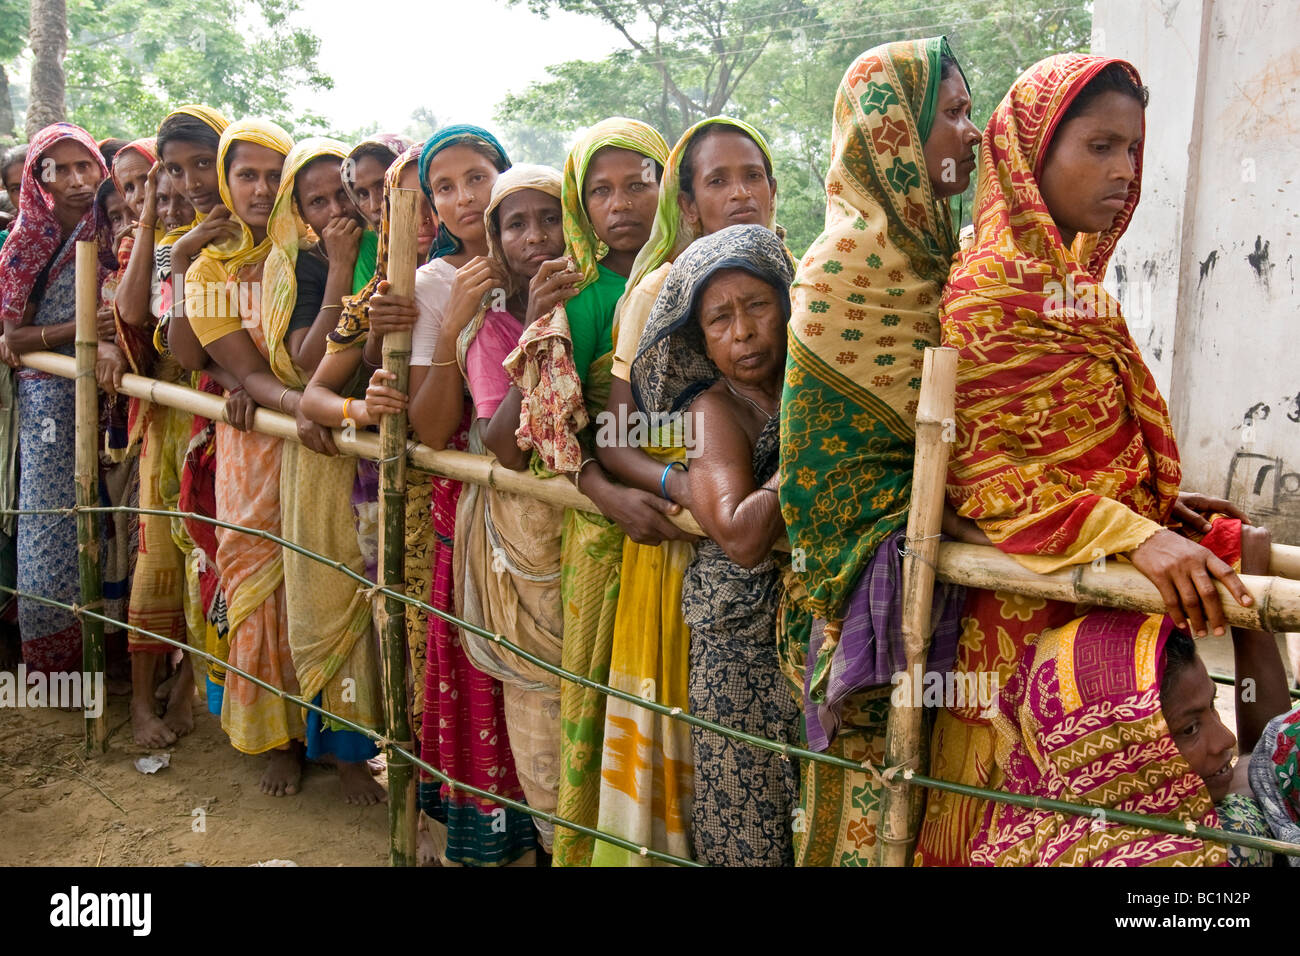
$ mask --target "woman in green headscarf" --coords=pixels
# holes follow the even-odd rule
[[[625,483],[689,507],[689,483],[685,477],[688,434],[670,425],[640,431],[630,385],[630,366],[653,305],[673,262],[694,240],[735,224],[757,224],[775,230],[776,184],[769,149],[761,133],[739,120],[714,116],[688,128],[670,153],[663,177],[652,235],[638,256],[615,316],[613,374],[609,401],[600,425],[597,453],[603,466]],[[689,726],[613,697],[606,702],[599,817],[600,828],[643,845],[685,856],[691,856],[690,824],[694,777]],[[614,686],[669,706],[687,707],[689,632],[682,615],[682,578],[695,550],[692,542],[671,539],[658,543],[624,543],[609,681]],[[645,858],[602,841],[594,848],[594,865],[645,865]]]
[[[655,540],[681,535],[665,516],[680,509],[657,496],[610,482],[594,455],[594,429],[584,428],[606,406],[610,386],[615,308],[640,251],[650,236],[657,203],[659,179],[669,150],[661,136],[644,122],[614,117],[596,125],[572,148],[565,165],[562,198],[566,258],[543,264],[534,281],[541,295],[578,290],[551,313],[528,328],[505,365],[523,394],[521,430],[550,470],[570,475],[604,515],[568,510],[565,517],[561,587],[564,598],[563,667],[603,682],[608,677],[623,544],[626,535]],[[561,692],[561,760],[557,814],[592,827],[597,821],[604,718],[604,695],[567,682]],[[594,840],[560,827],[555,834],[554,852],[556,865],[589,865]],[[555,359],[557,344],[563,357],[544,378],[549,387],[537,387],[539,367]]]
[[[898,605],[901,567],[897,537],[905,532],[914,454],[914,423],[924,348],[939,344],[938,304],[957,244],[947,200],[968,186],[980,131],[969,120],[970,98],[964,78],[943,37],[879,45],[856,58],[841,82],[834,109],[825,229],[802,258],[791,293],[790,341],[781,414],[781,502],[795,558],[778,639],[787,676],[803,704],[809,747],[877,765],[883,760],[891,674],[902,669],[901,614],[884,613]],[[807,762],[802,773],[800,817],[795,826],[795,862],[804,865],[867,865],[875,863],[880,790],[871,777]],[[932,645],[931,665],[941,670],[955,651],[955,628],[944,614],[934,615],[947,628]],[[937,587],[936,606],[958,607]]]

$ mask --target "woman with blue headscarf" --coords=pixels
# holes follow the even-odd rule
[[[443,128],[426,142],[418,162],[420,186],[432,204],[439,230],[428,261],[417,270],[413,300],[386,294],[370,299],[371,316],[413,312],[409,416],[417,437],[434,448],[466,449],[471,405],[465,402],[465,383],[457,361],[457,339],[491,289],[509,287],[503,266],[489,254],[484,216],[497,175],[511,166],[504,149],[490,133],[476,126],[460,125]],[[429,622],[424,681],[424,713],[421,731],[423,758],[456,779],[511,797],[521,796],[506,728],[501,683],[473,667],[454,627],[435,615]],[[427,777],[421,781],[420,802],[423,812],[447,824],[447,860],[470,865],[508,864],[533,848],[536,839],[528,816],[442,787]],[[422,595],[433,607],[455,614],[452,565],[456,510],[461,490],[461,482],[435,476],[432,483],[432,554],[424,559],[433,570],[431,590]],[[411,541],[408,506],[408,559]]]

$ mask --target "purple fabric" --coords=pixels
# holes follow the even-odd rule
[[[906,660],[902,632],[902,546],[907,534],[904,528],[882,540],[863,571],[851,595],[844,618],[838,643],[830,650],[830,661],[820,688],[813,685],[825,638],[825,621],[815,619],[810,633],[804,689],[804,700],[809,750],[826,751],[838,731],[842,706],[849,696],[867,688],[891,684],[894,675],[905,670]],[[960,619],[965,597],[965,588],[935,581],[931,615],[932,635],[926,670],[943,673],[952,670],[960,634]]]

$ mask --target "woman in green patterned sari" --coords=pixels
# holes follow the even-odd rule
[[[938,304],[957,244],[947,200],[968,187],[980,132],[971,122],[969,89],[944,37],[884,44],[862,54],[846,72],[835,101],[825,229],[804,256],[791,291],[792,315],[781,425],[781,500],[795,558],[778,635],[786,674],[804,701],[808,746],[859,761],[882,762],[891,675],[903,667],[897,585],[901,560],[895,539],[904,533],[911,486],[915,417],[924,349],[939,341]],[[796,862],[801,865],[868,865],[875,862],[879,791],[869,776],[805,763],[795,833]],[[941,669],[955,647],[956,629],[937,635],[930,664]],[[938,588],[935,602],[940,609],[953,607],[953,597]]]

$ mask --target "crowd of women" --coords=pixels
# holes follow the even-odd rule
[[[204,700],[239,752],[269,755],[261,789],[279,797],[299,791],[305,761],[333,763],[348,802],[382,801],[371,739],[257,687],[237,667],[363,727],[381,727],[378,651],[369,592],[335,569],[265,539],[190,518],[199,514],[282,537],[375,579],[378,465],[338,454],[333,428],[369,428],[402,411],[420,442],[494,456],[503,466],[578,485],[599,514],[413,471],[406,499],[406,592],[580,676],[751,734],[863,762],[861,773],[791,759],[564,680],[489,639],[408,607],[409,699],[423,758],[454,779],[641,845],[719,865],[870,865],[877,862],[885,730],[894,676],[904,669],[900,588],[923,350],[942,343],[958,350],[957,424],[943,528],[952,539],[994,545],[1038,572],[1122,554],[1162,591],[1169,614],[1149,616],[940,585],[934,599],[928,672],[995,677],[995,707],[953,699],[928,718],[930,774],[946,780],[1297,840],[1299,721],[1273,634],[1235,629],[1237,736],[1221,724],[1193,637],[1226,631],[1215,579],[1243,606],[1252,603],[1236,572],[1266,573],[1270,538],[1227,502],[1184,492],[1167,408],[1101,278],[1139,200],[1147,92],[1130,63],[1076,53],[1046,58],[1018,78],[980,136],[964,74],[942,37],[876,46],[848,67],[834,105],[825,230],[798,260],[783,243],[771,154],[762,133],[736,118],[706,118],[671,146],[646,123],[618,117],[595,124],[572,148],[562,169],[515,163],[486,129],[449,125],[418,145],[387,134],[351,146],[188,104],[167,115],[150,138],[101,142],[67,122],[45,128],[0,170],[20,213],[0,252],[6,395],[0,442],[7,445],[4,583],[75,604],[78,588],[73,503],[73,382],[19,365],[24,353],[72,351],[76,241],[100,241],[101,499],[174,515],[116,513],[104,526],[105,612],[149,633],[187,642],[229,666],[197,662],[139,631],[129,633],[132,732],[140,747],[168,748],[193,727],[192,701]],[[1269,855],[1113,822],[929,791],[915,857],[920,864],[1267,864]],[[644,857],[427,778],[419,786],[426,852],[446,864],[639,865]],[[15,606],[28,670],[78,670],[81,632],[73,614],[21,596]],[[391,201],[397,188],[423,193],[414,296],[397,295],[386,276]],[[224,422],[117,394],[126,371],[224,396]],[[412,332],[409,389],[381,367],[384,336]],[[978,171],[973,236],[960,245],[949,205]],[[251,430],[257,407],[294,416],[298,443]],[[705,534],[682,530],[687,509]]]

